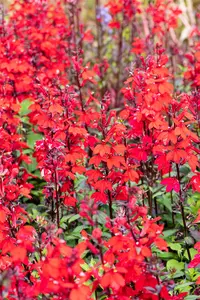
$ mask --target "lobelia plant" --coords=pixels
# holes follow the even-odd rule
[[[198,199],[200,190],[199,149],[199,46],[198,13],[196,19],[197,26],[185,42],[181,43],[181,26],[178,17],[182,15],[180,6],[169,0],[150,1],[120,0],[87,2],[79,0],[52,1],[40,0],[14,0],[6,14],[2,6],[0,33],[1,37],[0,56],[0,220],[0,299],[67,299],[71,300],[82,299],[153,299],[196,299],[199,294],[199,213],[200,205]],[[84,17],[85,7],[89,17]]]

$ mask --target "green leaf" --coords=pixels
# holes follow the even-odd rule
[[[33,173],[37,168],[37,162],[35,158],[30,155],[30,158],[32,162],[30,163],[32,164],[24,164],[26,165],[26,169],[27,169],[29,173]]]
[[[97,217],[98,223],[103,224],[105,224],[107,216],[103,211],[99,211]]]
[[[109,239],[110,237],[111,239],[111,233],[109,232],[104,232],[103,231],[102,236]]]
[[[68,216],[63,216],[60,220],[60,225],[62,223],[66,223],[71,216],[74,216],[72,215],[66,215]]]
[[[69,224],[75,221],[80,218],[80,215],[78,214],[76,214],[74,215],[68,219],[68,222]]]
[[[174,235],[177,231],[177,229],[171,229],[163,231],[163,233],[164,239],[165,239]]]
[[[153,193],[153,197],[157,197],[163,195],[164,193],[164,191],[160,191],[156,192],[154,195]]]
[[[27,115],[30,111],[28,108],[29,108],[32,103],[30,99],[25,99],[21,104],[21,108],[19,114],[21,116]]]
[[[194,295],[188,295],[190,296],[186,296],[185,299],[186,300],[195,300],[200,299],[200,296]]]
[[[177,251],[181,251],[182,249],[182,248],[181,244],[177,243],[168,243],[168,245],[172,250]]]
[[[72,217],[76,215],[74,214],[70,214],[66,215],[61,218],[61,222],[66,222]]]
[[[84,263],[85,264],[81,264],[81,268],[85,271],[87,271],[91,268],[90,267],[88,264]]]
[[[177,290],[181,292],[189,291],[190,290],[192,285],[194,285],[194,282],[184,282],[186,283],[178,284],[175,286],[175,290]]]
[[[35,252],[35,257],[38,262],[40,261],[40,256],[38,252]]]
[[[86,257],[89,252],[90,254],[90,251],[89,250],[85,250],[82,254],[81,257],[82,259]]]
[[[184,238],[185,243],[189,245],[193,245],[194,243],[194,239],[192,237],[188,236]]]
[[[180,172],[184,174],[183,175],[187,176],[188,177],[189,172],[190,174],[190,167],[186,165],[183,165],[182,167],[181,165]]]
[[[176,261],[178,260],[172,259],[168,261],[166,265],[168,271],[176,269],[174,270],[179,271],[180,271],[184,269],[184,264],[185,263],[181,262]]]
[[[199,252],[193,248],[191,248],[189,249],[191,257],[193,260],[194,256]],[[188,254],[186,249],[184,252],[184,256],[188,261],[189,259]]]
[[[171,200],[168,194],[167,194],[162,197],[158,198],[158,202],[166,207],[168,210],[169,211],[171,212],[172,210],[171,204]]]
[[[33,208],[32,209],[32,216],[34,220],[38,215],[38,213],[39,213],[37,209]]]
[[[173,274],[172,278],[173,276],[173,279],[182,277],[186,274],[182,271],[178,271],[174,274]]]
[[[178,68],[182,71],[180,72],[186,72],[187,70],[187,68],[186,67],[179,64],[177,64]]]
[[[76,178],[74,182],[74,187],[76,191],[85,187],[87,177],[81,174],[76,173]]]
[[[178,260],[178,255],[174,253],[168,252],[166,252],[160,251],[156,249],[157,257],[158,257],[166,261],[166,260],[173,259],[177,258]]]
[[[80,235],[76,234],[75,236],[75,234],[71,234],[66,236],[65,237],[65,238],[67,241],[72,240],[76,240],[80,238]]]
[[[77,226],[73,231],[72,234],[80,234],[80,232],[84,229],[88,228],[88,227],[84,225],[79,225],[81,226]],[[80,235],[79,236],[80,238]]]
[[[30,131],[27,136],[27,142],[28,146],[32,149],[34,149],[35,143],[36,141],[41,140],[43,136],[42,135],[42,134],[35,133]]]

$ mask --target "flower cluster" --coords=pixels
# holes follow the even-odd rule
[[[95,15],[90,21],[84,20],[81,9],[87,2],[75,0],[56,1],[36,0],[15,0],[10,6],[7,18],[3,9],[0,30],[1,41],[0,52],[0,239],[0,299],[67,299],[71,300],[108,299],[126,300],[131,299],[173,300],[184,299],[188,294],[188,290],[175,289],[176,278],[186,276],[184,272],[173,277],[173,269],[169,268],[165,257],[173,257],[173,250],[177,249],[176,236],[168,245],[165,228],[182,234],[181,252],[186,253],[179,264],[189,264],[190,269],[200,265],[199,242],[195,244],[193,229],[198,226],[199,218],[198,207],[188,205],[187,199],[200,192],[199,146],[200,122],[200,95],[199,91],[200,47],[198,42],[190,48],[183,59],[181,55],[184,50],[182,45],[178,44],[177,19],[182,10],[170,0],[159,0],[147,5],[135,0],[108,0],[104,5],[98,0],[94,1]],[[197,273],[190,291],[197,294],[195,283],[200,284],[200,274]],[[182,74],[176,69],[184,63]],[[191,36],[200,36],[197,29]]]

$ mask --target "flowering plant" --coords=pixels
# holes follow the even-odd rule
[[[200,185],[199,153],[200,115],[199,71],[200,67],[199,17],[189,0],[188,8],[181,2],[176,4],[171,0],[157,0],[153,1],[127,0],[88,1],[80,0],[51,1],[45,0],[14,0],[8,8],[1,6],[0,84],[0,285],[0,299],[67,299],[71,300],[108,299],[146,299],[159,300],[195,299],[199,293],[200,274],[199,235],[200,205],[199,199]]]

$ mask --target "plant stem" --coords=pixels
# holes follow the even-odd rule
[[[173,210],[173,195],[171,190],[170,195],[171,201],[172,215],[172,221],[174,227],[175,225],[175,216]]]
[[[53,223],[54,220],[54,200],[52,196],[51,207],[51,217]]]
[[[118,107],[120,103],[120,77],[122,65],[122,58],[123,42],[123,32],[124,26],[122,21],[122,24],[120,28],[119,34],[119,38],[118,51],[117,60],[116,62],[118,66],[118,68],[116,76],[117,80],[116,81],[116,107]],[[123,17],[124,19],[124,15],[123,13]]]
[[[174,204],[173,198],[173,194],[171,190],[170,195],[171,204],[172,214],[172,222],[174,227],[175,225],[175,215],[173,211],[173,202]],[[169,177],[171,177],[171,173],[169,169]]]
[[[157,218],[158,214],[158,209],[157,198],[155,197],[153,197],[155,209],[155,215]]]
[[[149,209],[149,213],[152,217],[152,191],[149,189],[148,189],[147,193],[148,195],[148,199]]]
[[[108,191],[109,205],[109,213],[111,221],[112,221],[113,217],[112,201],[111,195],[110,191]]]
[[[99,16],[100,12],[99,9],[100,5],[99,0],[96,0],[95,3],[95,7],[96,19],[96,23],[97,39],[97,59],[100,60],[101,60],[101,53],[102,39],[101,41],[102,34],[102,30],[100,20],[99,22],[100,14]]]
[[[179,196],[179,203],[180,205],[182,218],[184,230],[184,237],[186,238],[188,235],[188,231],[186,222],[185,218],[185,214],[183,204],[182,192],[181,187],[181,182],[179,166],[180,165],[176,164],[177,175],[177,179],[178,179],[180,185]],[[189,260],[191,260],[191,256],[189,248],[187,242],[186,243],[186,248]]]
[[[55,172],[55,185],[56,201],[56,216],[57,226],[59,229],[60,225],[60,221],[59,210],[59,201],[58,186],[57,171],[56,169]]]
[[[134,241],[137,242],[137,239],[132,229],[130,219],[129,209],[128,207],[126,211],[127,221],[130,227],[130,231]]]

